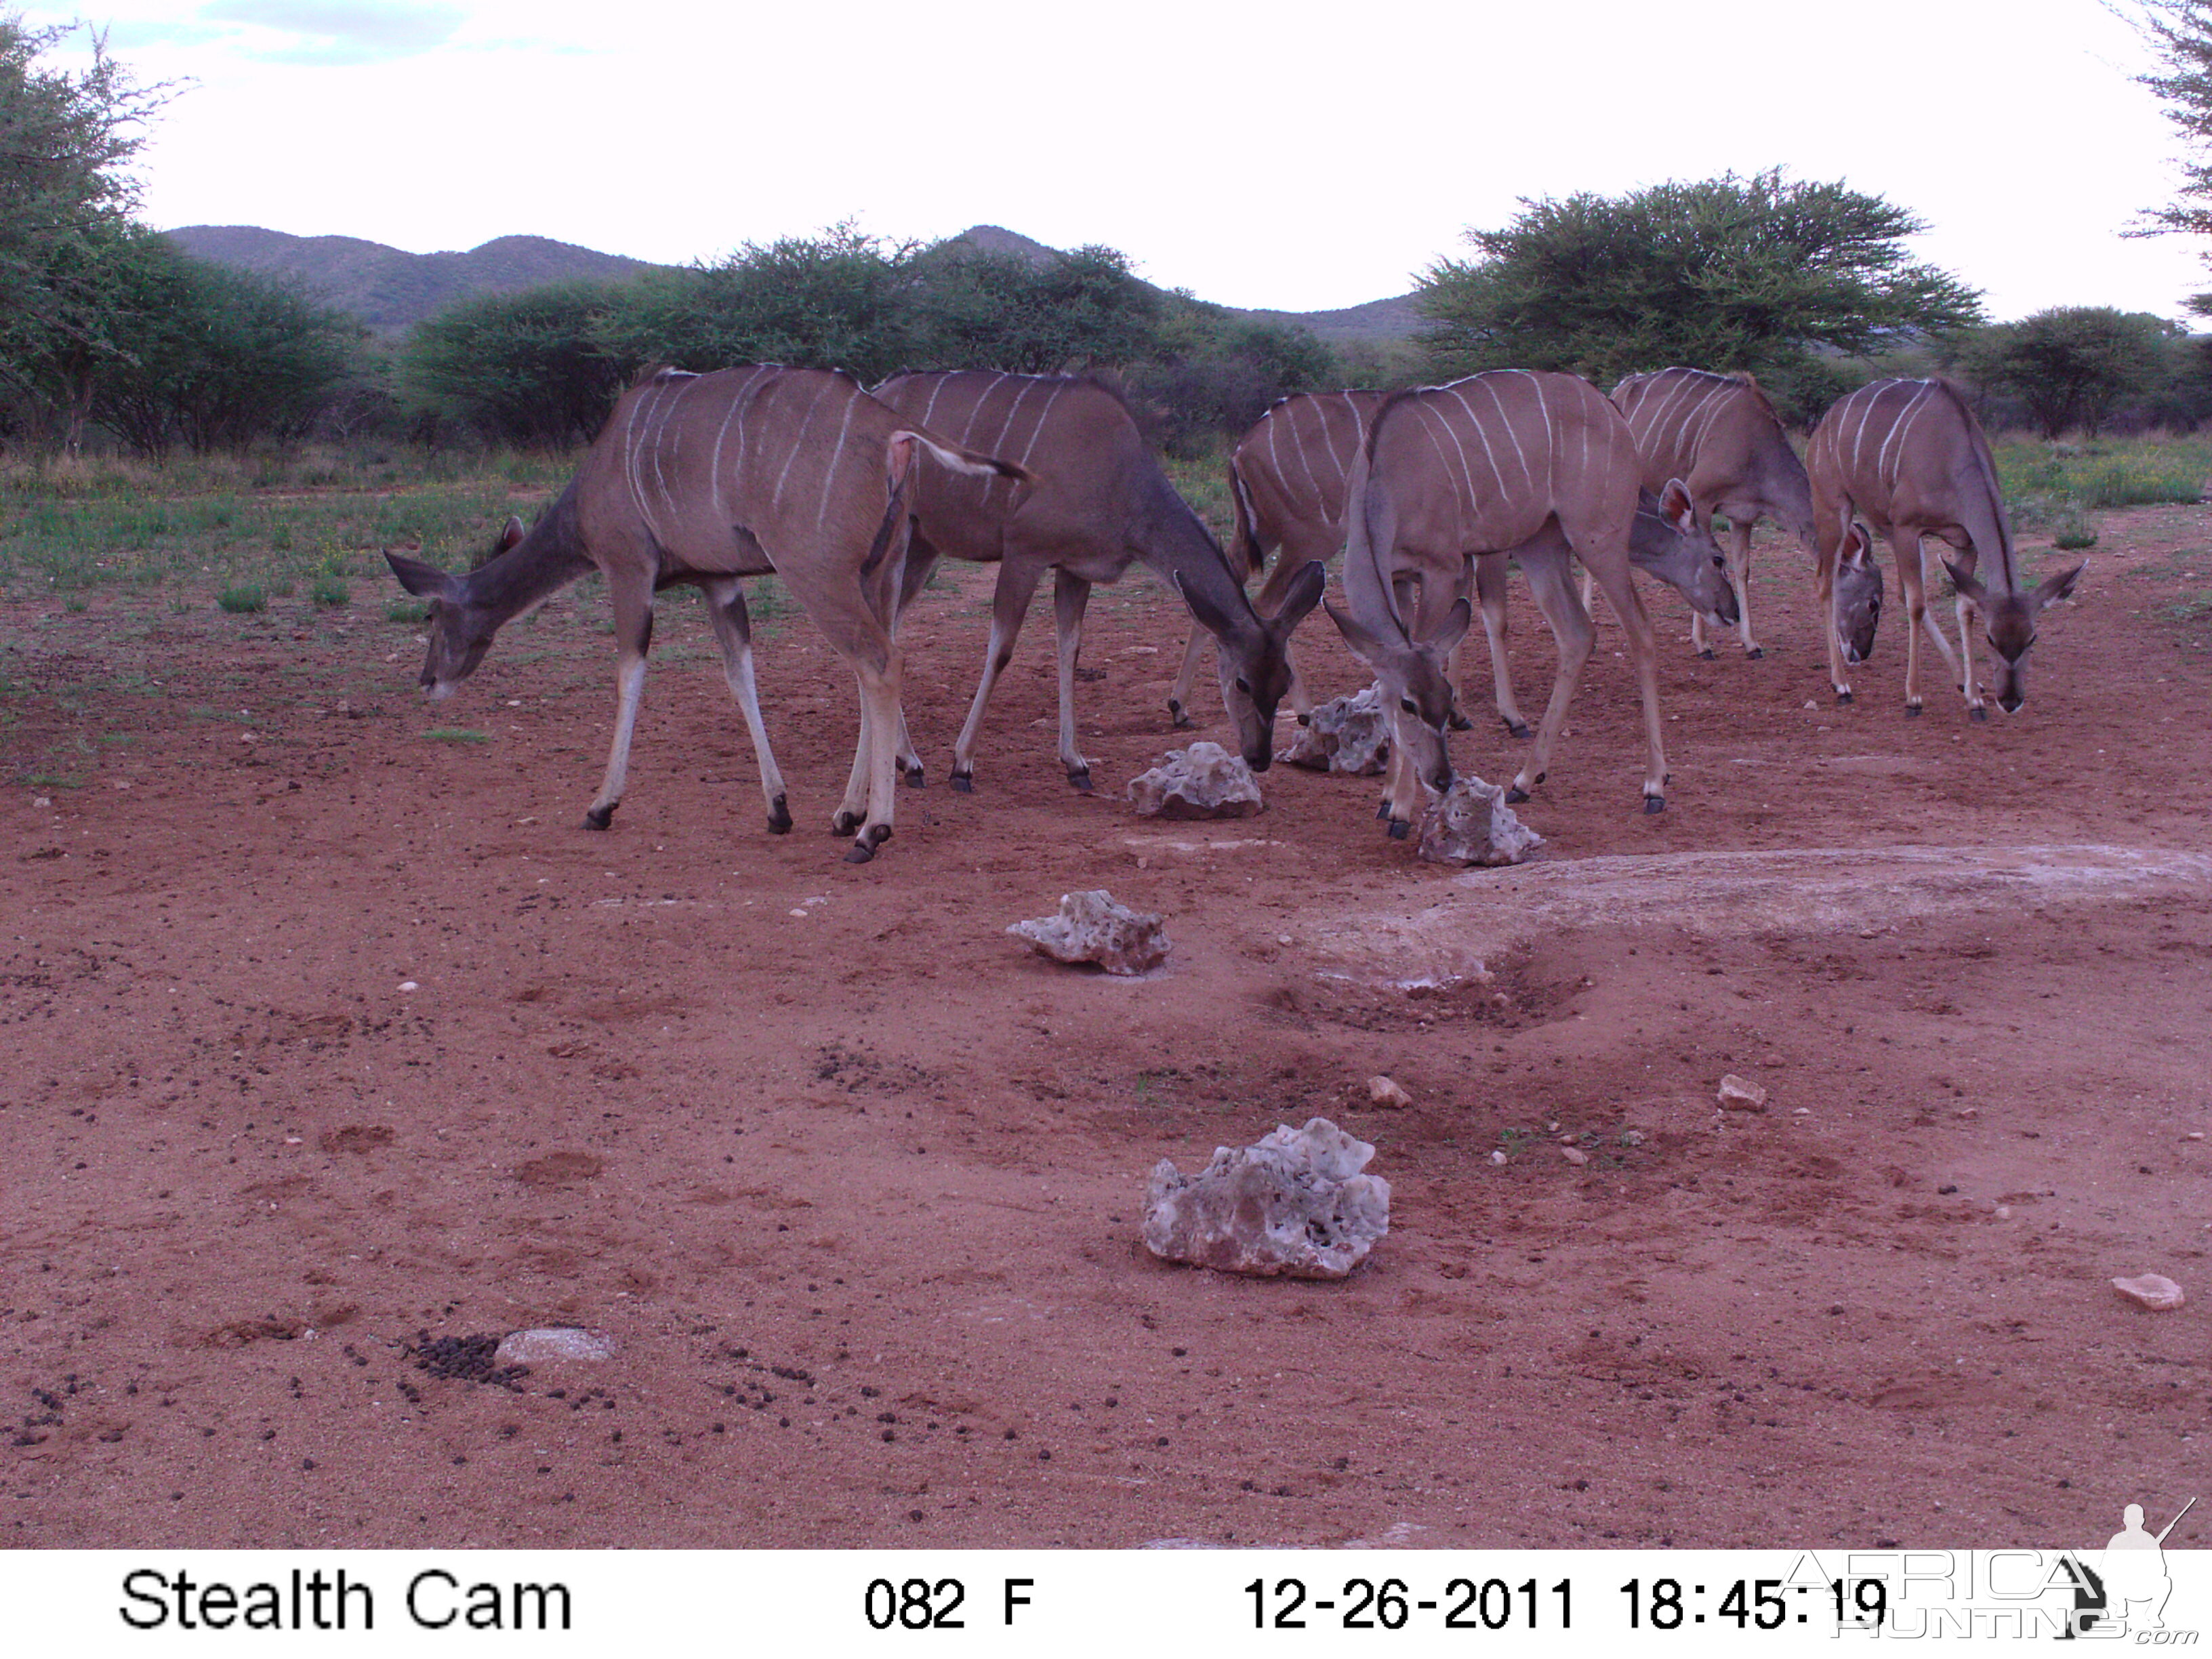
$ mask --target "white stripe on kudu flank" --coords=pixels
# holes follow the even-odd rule
[[[817,529],[824,523],[833,483],[847,440],[854,413],[862,401],[858,396],[847,398],[845,415],[841,423],[836,441],[825,465],[821,498],[817,505]]]
[[[1461,496],[1462,516],[1470,508],[1479,509],[1480,498],[1472,476],[1470,461],[1457,428],[1457,425],[1443,408],[1433,406],[1425,396],[1418,403],[1425,416],[1433,420],[1451,439],[1459,461],[1463,492]],[[1494,462],[1491,465],[1494,475],[1496,471]]]
[[[1284,482],[1284,474],[1279,458],[1277,439],[1280,404],[1269,410],[1264,421],[1267,435],[1269,470],[1279,487]]]
[[[637,431],[641,415],[659,396],[659,388],[656,386],[647,389],[631,406],[624,428],[623,438],[625,477],[629,485],[633,501],[650,532],[657,537],[659,533],[645,497],[640,470],[640,442]]]
[[[725,439],[733,421],[738,425],[738,449],[732,466],[741,470],[744,459],[743,411],[749,402],[751,390],[763,375],[774,372],[765,367],[756,367],[744,382],[731,393],[711,456],[711,465],[713,499],[718,520],[727,520],[729,514],[723,491],[724,472],[721,460]]]
[[[1304,435],[1289,413],[1291,406],[1285,404],[1285,410],[1300,460],[1313,494],[1316,512],[1325,510],[1325,497],[1322,485],[1314,470]],[[1317,419],[1322,418],[1318,408],[1308,401],[1304,405],[1313,409]]]
[[[770,505],[771,512],[779,507],[790,470],[804,447],[805,437],[817,409],[834,382],[826,376],[808,408],[799,427],[790,441],[783,465],[780,471],[775,486],[771,494]]]
[[[1348,478],[1352,461],[1339,456],[1335,445],[1334,430],[1325,419],[1323,427],[1332,465],[1336,468],[1336,481],[1340,486]],[[1356,403],[1348,393],[1340,393],[1352,422],[1354,458],[1364,436],[1364,425]]]
[[[1505,488],[1502,472],[1481,423],[1456,387],[1449,386],[1444,389],[1453,398],[1465,415],[1467,422],[1485,449],[1486,461],[1501,495]],[[1470,502],[1475,508],[1478,520],[1480,500],[1469,471],[1468,475],[1468,486]],[[1439,410],[1439,418],[1444,420],[1448,429],[1452,431],[1455,446],[1461,444],[1456,425],[1443,411]]]
[[[1496,426],[1511,443],[1526,483],[1533,487],[1534,477],[1525,453],[1522,450],[1512,416],[1505,408],[1496,381],[1486,376],[1480,383],[1497,412]],[[1500,475],[1501,494],[1506,489]]]
[[[1437,424],[1449,425],[1429,408],[1425,399],[1416,395],[1409,403],[1415,411],[1423,431],[1429,438],[1448,483],[1451,483],[1461,538],[1464,540],[1466,495],[1472,493],[1471,478],[1464,489],[1452,480],[1452,459],[1445,454],[1433,428]],[[1466,476],[1467,462],[1463,449],[1460,449],[1459,457],[1462,476]],[[1460,447],[1455,436],[1455,448]]]
[[[934,405],[947,382],[947,377],[940,376],[933,383],[929,398],[918,423],[925,427],[928,427]]]
[[[1877,477],[1893,492],[1904,452],[1904,440],[1933,392],[1934,382],[1924,382],[1893,422],[1890,436],[1878,453]]]
[[[1031,454],[1044,428],[1052,408],[1061,391],[1065,389],[1064,384],[1055,384],[1048,393],[1045,404],[1039,413],[1035,428],[1018,462],[1025,468]],[[1015,481],[1007,480],[1010,485]]]

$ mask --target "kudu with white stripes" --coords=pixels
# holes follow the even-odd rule
[[[1365,438],[1368,422],[1388,393],[1355,390],[1328,393],[1298,393],[1279,399],[1241,439],[1228,461],[1234,526],[1229,552],[1231,566],[1247,582],[1260,574],[1269,553],[1278,553],[1277,562],[1253,602],[1261,617],[1275,616],[1307,563],[1331,560],[1342,547],[1346,479]],[[1178,727],[1188,726],[1188,704],[1206,637],[1194,624],[1168,707]],[[1303,722],[1312,704],[1293,665],[1288,700]]]
[[[401,585],[431,602],[429,649],[420,681],[434,701],[448,696],[480,662],[499,628],[596,567],[605,577],[615,615],[618,707],[606,773],[584,824],[605,830],[623,795],[652,633],[654,591],[681,583],[703,588],[726,673],[755,744],[771,831],[785,832],[793,822],[758,708],[741,578],[776,574],[856,675],[860,689],[860,739],[834,830],[857,836],[848,861],[866,862],[892,831],[894,757],[902,734],[899,653],[892,632],[916,472],[1027,477],[1019,467],[951,445],[874,400],[843,374],[754,365],[698,375],[665,369],[624,395],[572,482],[529,532],[511,520],[489,561],[463,576],[387,552]]]
[[[1685,481],[1699,525],[1709,530],[1716,513],[1729,520],[1728,572],[1737,602],[1739,641],[1749,659],[1765,655],[1753,635],[1748,584],[1753,525],[1763,517],[1797,539],[1810,556],[1818,553],[1809,479],[1770,400],[1750,375],[1722,375],[1685,367],[1623,379],[1610,395],[1628,422],[1644,465],[1644,486],[1659,491],[1671,477]],[[1847,634],[1879,611],[1881,583],[1877,568],[1863,563],[1838,567],[1838,611]],[[1705,659],[1715,654],[1704,638],[1704,619],[1692,615],[1692,645]],[[1582,598],[1587,606],[1591,592],[1586,577]]]
[[[1533,751],[1508,792],[1518,802],[1542,781],[1595,635],[1571,586],[1570,554],[1591,569],[1624,624],[1643,699],[1649,753],[1643,793],[1646,811],[1663,811],[1667,776],[1651,625],[1629,574],[1641,465],[1625,419],[1595,387],[1573,375],[1507,370],[1396,394],[1376,414],[1349,485],[1345,584],[1351,613],[1329,612],[1350,645],[1376,671],[1392,702],[1396,738],[1384,810],[1395,836],[1407,833],[1425,787],[1445,789],[1452,778],[1445,738],[1453,705],[1445,659],[1472,620],[1467,593],[1469,560],[1509,554],[1519,563],[1559,645],[1560,663]],[[1710,536],[1698,537],[1680,495],[1670,574],[1695,606],[1724,625],[1734,603]]]
[[[1285,647],[1293,629],[1321,598],[1326,574],[1317,563],[1295,572],[1273,616],[1256,614],[1214,536],[1168,482],[1121,398],[1105,385],[1083,378],[1025,376],[984,370],[901,374],[875,389],[876,396],[916,422],[1016,459],[1037,475],[1029,487],[932,472],[917,479],[910,503],[915,526],[904,597],[911,599],[938,556],[1000,565],[986,665],[955,748],[951,787],[971,788],[975,743],[993,687],[1006,665],[1039,580],[1048,568],[1054,573],[1060,702],[1059,755],[1073,785],[1090,789],[1090,767],[1077,746],[1074,687],[1084,615],[1091,585],[1115,580],[1140,560],[1178,591],[1195,620],[1220,644],[1219,685],[1245,760],[1257,770],[1271,763],[1273,715],[1291,679]]]
[[[1863,518],[1892,544],[1906,611],[1906,714],[1921,714],[1920,641],[1923,630],[1949,665],[1972,719],[1987,720],[1969,623],[1978,610],[1998,659],[1996,698],[2008,714],[2024,702],[2025,659],[2043,610],[2071,593],[2084,566],[2077,562],[2025,591],[1993,455],[1962,391],[1945,380],[1876,381],[1846,396],[1830,409],[1814,433],[1807,453],[1820,546],[1815,586],[1820,602],[1834,614],[1837,568],[1871,553]],[[1931,537],[1960,551],[1944,561],[1957,591],[1958,654],[1925,609],[1922,546]],[[1828,641],[1832,687],[1839,702],[1850,702],[1853,693],[1834,623]]]

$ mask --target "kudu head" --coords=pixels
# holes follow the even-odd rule
[[[2070,595],[2087,562],[2079,562],[2026,592],[1990,592],[1978,580],[1948,558],[1943,562],[1959,593],[1983,612],[1987,640],[2001,660],[1995,692],[1997,702],[2008,714],[2017,712],[2025,701],[2025,659],[2036,637],[2039,617],[2045,608]]]
[[[1330,605],[1328,612],[1350,648],[1374,671],[1382,690],[1401,754],[1424,785],[1440,793],[1450,788],[1454,775],[1448,751],[1448,733],[1455,709],[1454,693],[1446,671],[1450,655],[1471,625],[1472,605],[1462,595],[1426,638],[1415,641],[1393,611],[1375,617],[1373,627]]]
[[[1865,523],[1853,519],[1847,526],[1833,572],[1834,617],[1838,640],[1847,664],[1856,665],[1870,659],[1882,604],[1883,577],[1873,556],[1873,536]]]
[[[1678,588],[1696,612],[1717,627],[1733,627],[1740,612],[1733,587],[1727,577],[1725,561],[1708,525],[1699,524],[1688,489],[1680,479],[1671,479],[1657,497],[1642,490],[1631,532],[1629,555],[1632,564]]]
[[[1237,730],[1242,756],[1255,771],[1266,771],[1271,764],[1274,720],[1280,703],[1293,678],[1287,656],[1287,643],[1297,625],[1321,599],[1327,580],[1323,564],[1310,561],[1293,580],[1275,617],[1260,617],[1247,605],[1236,615],[1176,575],[1176,586],[1197,622],[1217,638],[1219,682],[1224,707]]]
[[[385,557],[405,591],[428,602],[428,648],[419,681],[431,701],[443,701],[474,671],[490,646],[500,622],[485,608],[472,602],[469,581],[427,563],[386,551]],[[489,556],[495,557],[510,550],[522,540],[525,530],[519,518],[509,517]]]

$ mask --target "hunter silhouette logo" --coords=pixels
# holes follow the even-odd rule
[[[2165,1629],[2162,1614],[2172,1587],[2163,1554],[2162,1543],[2197,1501],[2194,1496],[2155,1536],[2144,1529],[2144,1511],[2141,1504],[2127,1504],[2123,1514],[2124,1528],[2107,1541],[2100,1565],[2101,1613],[2085,1613],[2077,1619],[2077,1627],[2087,1630],[2098,1618],[2111,1620],[2118,1631],[2154,1632]],[[2083,1606],[2081,1591],[2076,1592],[2077,1607]]]

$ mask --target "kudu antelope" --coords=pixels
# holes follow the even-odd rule
[[[1261,617],[1275,616],[1308,563],[1330,560],[1343,547],[1346,481],[1365,438],[1368,422],[1388,394],[1368,390],[1319,394],[1298,393],[1278,400],[1239,441],[1228,463],[1235,525],[1229,550],[1230,563],[1246,582],[1260,574],[1269,554],[1279,552],[1276,565],[1253,602]],[[1177,727],[1188,726],[1188,700],[1206,640],[1204,631],[1194,623],[1168,706]],[[1293,665],[1288,698],[1302,721],[1312,705]]]
[[[606,774],[585,818],[586,828],[605,830],[623,795],[659,588],[685,583],[702,587],[729,684],[741,707],[757,754],[771,831],[791,827],[783,783],[767,741],[754,684],[742,577],[777,574],[857,676],[860,692],[860,738],[834,830],[858,835],[848,860],[864,863],[892,832],[894,756],[901,738],[900,655],[891,631],[908,534],[907,507],[919,471],[1026,478],[1021,468],[950,444],[872,399],[844,374],[755,365],[697,375],[666,369],[623,397],[574,479],[529,532],[511,520],[490,560],[463,576],[387,552],[393,572],[406,590],[431,601],[430,643],[421,681],[433,700],[446,698],[479,664],[499,628],[595,567],[604,574],[613,608],[617,653],[617,710]]]
[[[2025,661],[2042,611],[2071,593],[2084,566],[2080,562],[2025,591],[1995,464],[1983,430],[1960,389],[1945,380],[1880,380],[1850,393],[1830,409],[1814,433],[1807,453],[1819,543],[1815,592],[1831,619],[1827,632],[1832,683],[1839,702],[1852,700],[1845,659],[1863,660],[1867,649],[1846,653],[1840,640],[1838,570],[1871,557],[1866,521],[1891,543],[1906,612],[1906,714],[1921,714],[1920,641],[1923,630],[1949,665],[1972,719],[1986,720],[1970,623],[1972,611],[1981,611],[1988,640],[1998,658],[1996,701],[2009,714],[2024,702]],[[1960,552],[1944,561],[1957,591],[1958,654],[1925,609],[1922,544],[1931,536]],[[1987,579],[1976,574],[1984,559],[1991,568]]]
[[[1089,764],[1077,746],[1073,686],[1090,587],[1115,580],[1139,559],[1175,586],[1197,622],[1220,643],[1220,687],[1245,759],[1257,770],[1270,765],[1275,710],[1290,682],[1285,647],[1293,629],[1320,599],[1326,576],[1320,565],[1300,567],[1273,617],[1257,615],[1211,532],[1170,485],[1118,395],[1089,380],[957,370],[899,374],[875,389],[875,396],[916,422],[1017,459],[1038,476],[1030,487],[934,472],[916,478],[909,507],[915,522],[904,596],[911,599],[938,556],[1000,565],[986,665],[954,752],[952,787],[972,788],[975,744],[993,688],[1007,663],[1039,580],[1054,572],[1060,706],[1059,756],[1073,786],[1091,788]]]
[[[1594,635],[1588,616],[1571,589],[1570,553],[1593,572],[1625,626],[1642,694],[1648,744],[1644,810],[1663,811],[1666,772],[1651,624],[1630,578],[1631,543],[1638,507],[1640,465],[1625,419],[1594,386],[1573,375],[1507,370],[1396,394],[1377,412],[1349,484],[1345,583],[1351,613],[1329,612],[1349,644],[1376,671],[1392,702],[1396,737],[1383,811],[1395,836],[1407,833],[1424,786],[1443,790],[1452,779],[1446,736],[1453,704],[1445,660],[1472,619],[1467,592],[1468,561],[1509,554],[1520,564],[1560,647],[1553,690],[1531,754],[1508,792],[1518,802],[1542,781]],[[1677,487],[1670,574],[1695,606],[1724,624],[1734,606],[1711,536],[1697,537]]]
[[[1762,658],[1764,649],[1753,638],[1748,584],[1753,524],[1765,517],[1796,538],[1810,556],[1818,553],[1809,479],[1770,400],[1749,375],[1721,375],[1692,368],[1672,368],[1623,380],[1611,393],[1636,439],[1645,488],[1659,491],[1671,477],[1685,481],[1698,525],[1709,531],[1717,512],[1729,520],[1728,572],[1736,601],[1739,640],[1748,659]],[[1839,567],[1838,611],[1847,635],[1869,628],[1880,609],[1881,581],[1878,568],[1863,563]],[[1692,644],[1701,657],[1715,654],[1704,636],[1704,618],[1692,614]],[[1587,608],[1592,591],[1586,574],[1582,596]]]

